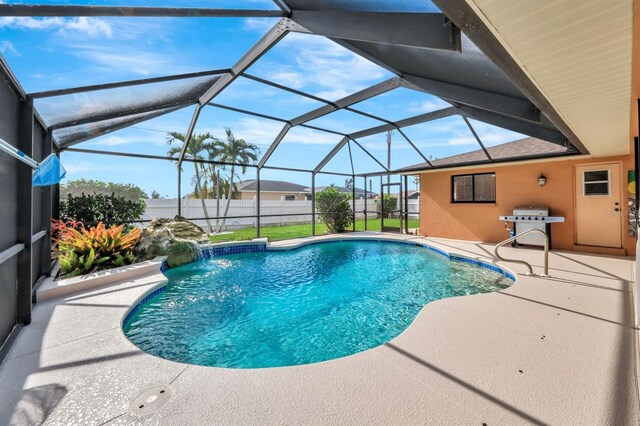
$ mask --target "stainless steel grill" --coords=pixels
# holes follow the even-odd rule
[[[515,224],[515,235],[519,234],[530,229],[539,229],[546,232],[550,237],[550,223],[560,223],[565,221],[565,217],[553,216],[549,216],[549,207],[518,207],[513,210],[512,216],[500,216],[499,219],[503,221],[512,222]],[[533,233],[517,239],[517,241],[514,245],[522,244],[544,246],[544,236],[536,233]]]

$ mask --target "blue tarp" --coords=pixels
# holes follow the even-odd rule
[[[55,154],[51,154],[41,162],[38,168],[34,171],[32,180],[33,186],[47,186],[57,184],[59,183],[61,179],[65,177],[66,171]]]

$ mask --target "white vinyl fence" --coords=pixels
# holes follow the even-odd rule
[[[312,201],[262,200],[260,204],[261,227],[270,226],[279,226],[291,224],[312,223]],[[206,215],[202,206],[202,199],[182,199],[182,217],[198,219],[192,221],[207,230],[207,222],[204,217],[223,217],[228,200],[205,199]],[[224,231],[229,231],[256,226],[257,220],[254,216],[258,213],[256,200],[231,200],[225,224]],[[146,207],[143,219],[148,220],[156,218],[172,218],[178,214],[177,199],[145,199]],[[377,216],[378,203],[374,200],[367,200],[367,217],[374,220]],[[419,200],[409,200],[409,218],[418,218],[419,208]],[[365,200],[356,200],[355,207],[357,218],[364,218],[364,206]],[[210,219],[211,226],[214,230],[218,221],[214,219]]]

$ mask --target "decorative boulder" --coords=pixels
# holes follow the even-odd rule
[[[184,241],[177,241],[171,245],[169,247],[167,251],[167,259],[166,259],[168,266],[172,268],[190,263],[198,259],[200,254],[200,249],[198,244],[193,241],[186,240]]]
[[[178,266],[196,260],[199,254],[199,244],[207,243],[210,241],[207,233],[199,226],[186,220],[184,217],[177,216],[173,219],[169,219],[157,218],[151,221],[147,227],[143,231],[140,240],[135,249],[138,258],[145,259],[151,259],[157,256],[169,256],[171,252],[173,259],[171,263],[167,258],[167,263],[172,267]],[[175,250],[171,250],[174,245],[178,246]],[[190,244],[179,244],[181,243],[192,243]],[[183,264],[179,262],[185,260]]]

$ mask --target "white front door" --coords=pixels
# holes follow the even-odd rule
[[[595,246],[618,248],[622,247],[622,232],[621,225],[622,209],[620,195],[620,165],[616,163],[608,164],[581,166],[576,167],[576,244]]]

